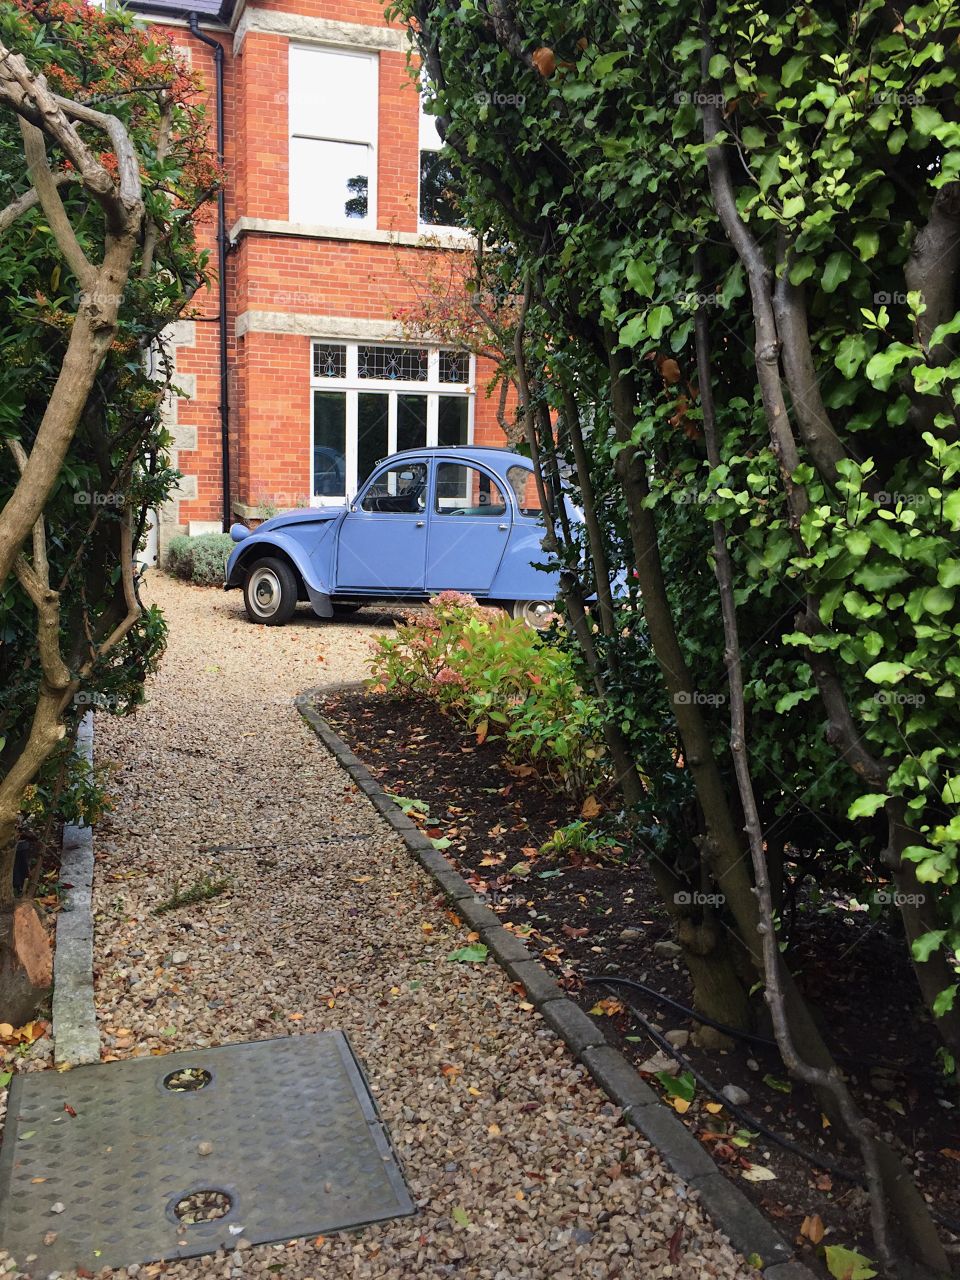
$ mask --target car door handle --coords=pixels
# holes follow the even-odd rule
[[[507,531],[509,525],[501,523],[497,528],[501,531]]]
[[[423,520],[419,520],[415,523],[417,528],[421,528],[425,527],[425,523]]]

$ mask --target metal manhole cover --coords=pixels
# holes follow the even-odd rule
[[[17,1075],[12,1082],[0,1161],[0,1241],[24,1274],[38,1276],[82,1266],[91,1271],[209,1253],[221,1246],[235,1248],[241,1237],[258,1244],[321,1234],[413,1213],[414,1207],[361,1069],[343,1032],[332,1031],[76,1068],[66,1073],[46,1072]]]

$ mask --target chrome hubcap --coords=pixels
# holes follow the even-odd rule
[[[275,613],[280,603],[281,589],[278,577],[270,568],[260,568],[254,572],[251,579],[248,593],[252,607],[257,614],[262,617],[270,617]]]
[[[552,606],[546,601],[525,601],[522,607],[521,616],[526,625],[535,629],[542,629],[544,621],[553,611]]]

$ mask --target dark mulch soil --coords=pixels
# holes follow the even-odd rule
[[[448,839],[445,854],[507,924],[525,939],[575,1000],[588,1012],[604,1001],[601,1016],[608,1038],[639,1067],[659,1050],[632,1012],[636,1010],[662,1031],[696,1031],[696,1021],[639,991],[583,984],[588,975],[628,976],[689,1007],[691,991],[684,967],[670,953],[671,927],[644,863],[626,847],[619,861],[602,863],[538,855],[550,833],[580,816],[570,800],[546,788],[536,775],[509,762],[495,738],[478,745],[475,736],[425,701],[349,692],[324,700],[320,710],[389,792],[417,801],[430,818],[420,823],[432,837]],[[914,979],[904,959],[904,945],[854,911],[813,909],[801,910],[789,950],[791,964],[835,1054],[843,1055],[855,1096],[914,1171],[926,1198],[952,1222],[960,1220],[960,1098],[942,1086],[933,1064],[936,1040],[921,1013]],[[855,1170],[857,1153],[828,1129],[807,1090],[797,1084],[790,1091],[775,1047],[737,1044],[728,1052],[702,1049],[691,1039],[682,1051],[691,1066],[718,1089],[730,1083],[747,1091],[746,1118],[707,1110],[715,1101],[702,1086],[683,1118],[732,1180],[736,1180],[813,1267],[821,1267],[814,1244],[800,1229],[817,1236],[821,1220],[824,1244],[841,1244],[871,1255],[866,1196],[853,1181],[787,1150],[760,1130],[763,1125],[829,1164]],[[775,1179],[751,1183],[744,1177],[753,1165],[771,1170]]]

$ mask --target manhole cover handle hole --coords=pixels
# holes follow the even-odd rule
[[[177,1092],[187,1092],[198,1091],[211,1083],[212,1079],[211,1073],[205,1069],[193,1067],[188,1067],[179,1069],[164,1077],[163,1084],[166,1089]]]
[[[226,1216],[232,1208],[232,1199],[226,1192],[210,1188],[192,1192],[180,1198],[173,1206],[173,1214],[182,1225],[192,1225],[212,1221]]]

